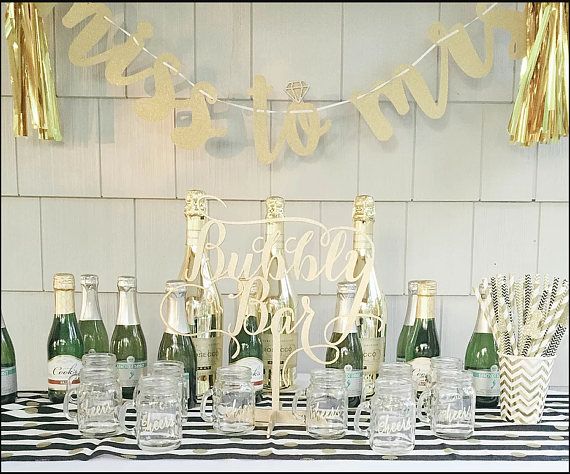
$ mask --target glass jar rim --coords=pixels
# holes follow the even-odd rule
[[[448,356],[437,356],[432,358],[431,359],[431,364],[436,366],[445,367],[450,367],[457,368],[458,370],[463,368],[463,361],[459,358]]]
[[[450,369],[445,369],[437,371],[437,377],[435,381],[437,383],[444,383],[448,384],[459,383],[472,383],[473,377],[472,372],[466,370]]]
[[[91,352],[83,355],[82,358],[82,363],[88,362],[92,362],[102,360],[109,361],[113,361],[113,363],[116,363],[116,355],[112,353],[106,352]]]
[[[414,383],[412,379],[408,377],[399,377],[395,376],[393,377],[387,377],[380,379],[379,377],[376,381],[375,386],[375,393],[380,393],[387,392],[396,394],[397,393],[412,393],[414,387]]]
[[[184,365],[181,361],[161,360],[156,360],[152,365],[152,372],[154,373],[157,369],[169,371],[173,371],[179,372],[183,375],[184,369]]]
[[[158,392],[162,394],[167,395],[167,391],[176,392],[178,391],[178,381],[174,377],[165,375],[150,374],[140,377],[138,384],[138,391],[140,392],[148,390],[152,392]]]
[[[218,367],[216,371],[216,376],[221,380],[227,380],[236,379],[240,381],[246,381],[250,382],[252,376],[250,367],[233,364],[231,365],[222,367]]]
[[[343,382],[345,379],[345,373],[343,369],[331,368],[313,369],[310,374],[310,378],[311,382],[324,382],[328,381],[333,382]]]
[[[97,377],[94,381],[98,381],[102,382],[111,380],[116,381],[117,377],[114,367],[92,366],[83,366],[80,371],[79,375],[80,383],[87,381],[93,381],[90,377]]]

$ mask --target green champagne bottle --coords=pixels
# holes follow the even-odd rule
[[[473,382],[476,394],[476,406],[480,408],[488,408],[497,407],[499,402],[499,369],[498,356],[494,339],[487,320],[480,307],[474,331],[467,347],[465,357],[465,369],[471,371],[473,375]],[[484,291],[482,289],[479,294],[484,295]]]
[[[120,276],[117,283],[119,294],[119,303],[117,321],[111,339],[111,352],[115,354],[117,360],[116,364],[122,389],[123,398],[132,399],[134,390],[140,378],[144,373],[147,366],[147,348],[139,317],[136,296],[136,278],[132,276]]]
[[[397,349],[396,362],[405,362],[405,351],[409,336],[415,322],[415,318],[417,303],[417,280],[408,281],[408,300],[405,320],[397,342]]]
[[[82,287],[82,306],[79,321],[79,326],[83,339],[84,349],[85,353],[96,352],[101,353],[105,353],[109,352],[109,341],[107,332],[102,319],[101,314],[98,297],[98,275],[85,274],[80,276],[80,280]]]
[[[427,387],[431,370],[431,358],[441,355],[435,322],[435,298],[437,290],[437,285],[435,281],[431,280],[420,280],[418,283],[418,293],[417,306],[414,325],[411,331],[405,351],[405,360],[412,365],[413,374],[413,378],[416,383],[418,393],[423,392]]]
[[[296,320],[296,308],[295,297],[287,272],[278,276],[278,267],[286,268],[284,245],[285,240],[284,233],[284,198],[277,196],[271,196],[266,199],[266,242],[271,246],[271,260],[269,265],[268,274],[264,276],[269,283],[269,291],[265,302],[267,306],[269,327],[261,333],[261,340],[263,348],[264,380],[264,388],[271,390],[273,378],[278,378],[280,389],[286,389],[294,386],[297,372],[297,357],[295,353],[284,369],[285,360],[297,349],[297,332],[293,330]],[[285,310],[281,319],[284,331],[280,333],[280,366],[278,371],[273,369],[273,335],[270,327],[273,315],[279,310]]]
[[[363,391],[363,352],[355,321],[351,326],[349,318],[357,287],[356,283],[346,282],[340,282],[337,286],[336,319],[333,329],[333,331],[330,341],[337,346],[339,352],[337,360],[326,364],[326,368],[332,368],[341,369],[345,371],[348,396],[348,406],[352,408],[356,407],[360,404]],[[332,361],[336,356],[338,351],[333,348],[329,347],[326,354],[326,361]],[[345,339],[341,341],[343,334],[346,334]]]
[[[62,403],[67,389],[68,379],[73,375],[78,375],[82,365],[81,360],[84,353],[83,341],[81,335],[75,312],[75,283],[73,274],[63,273],[55,273],[53,280],[55,303],[55,311],[53,321],[48,339],[47,349],[48,353],[48,398],[55,403]],[[79,383],[78,379],[73,383]]]
[[[374,387],[380,365],[385,359],[385,355],[387,320],[387,311],[384,295],[379,286],[375,272],[374,265],[372,265],[368,284],[360,306],[360,315],[359,334],[363,352],[364,362],[364,392],[366,396],[374,394]],[[353,240],[353,250],[357,253],[356,274],[360,273],[367,263],[374,259],[373,250],[373,230],[375,218],[375,205],[372,196],[366,195],[360,195],[355,198],[353,208],[353,226],[355,230]]]
[[[186,235],[186,250],[184,259],[179,275],[179,279],[194,285],[186,288],[186,311],[191,333],[197,358],[196,379],[196,394],[199,399],[214,385],[217,368],[222,365],[223,347],[223,339],[219,332],[211,332],[223,328],[223,310],[222,301],[216,285],[212,278],[207,253],[201,247],[200,236],[208,217],[207,201],[204,192],[199,190],[189,190],[186,197],[185,213],[187,226]]]
[[[230,339],[229,346],[229,359],[230,365],[234,364],[249,367],[252,373],[252,377],[251,381],[256,393],[256,403],[262,402],[263,398],[262,392],[263,388],[263,348],[260,336],[259,334],[254,334],[258,329],[260,287],[257,280],[252,282],[248,296],[247,310],[243,324],[240,331],[236,337],[238,344],[234,339]],[[245,284],[246,280],[240,279],[243,289]],[[237,356],[234,356],[239,344],[239,352]]]
[[[190,336],[190,329],[187,321],[185,304],[186,292],[185,282],[180,280],[167,280],[165,291],[170,293],[167,298],[166,303],[166,323],[158,351],[157,360],[165,360],[182,362],[184,366],[185,387],[188,409],[194,408],[197,402],[196,393],[196,375],[197,359],[194,345]]]
[[[1,317],[1,400],[0,404],[14,403],[17,395],[17,385],[16,362],[14,347],[4,322],[3,315]]]

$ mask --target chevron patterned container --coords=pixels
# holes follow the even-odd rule
[[[540,422],[543,412],[552,369],[555,357],[523,357],[506,355],[499,353],[500,391],[500,407],[501,419],[519,424],[536,424]]]

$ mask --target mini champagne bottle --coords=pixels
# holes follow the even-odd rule
[[[158,350],[157,360],[165,360],[178,361],[184,364],[185,387],[188,398],[188,410],[196,406],[196,371],[197,361],[196,354],[190,333],[190,329],[187,321],[185,303],[186,291],[185,282],[180,280],[171,280],[166,283],[166,292],[171,291],[166,301],[166,324],[164,331]]]
[[[268,313],[268,325],[270,325],[274,314],[278,311],[285,309],[285,314],[281,319],[284,330],[280,335],[280,344],[281,350],[279,372],[273,369],[272,332],[270,328],[261,333],[261,341],[263,348],[264,378],[264,385],[265,389],[271,389],[273,377],[279,377],[280,389],[285,389],[291,387],[295,384],[297,368],[297,359],[296,354],[289,360],[287,367],[283,370],[285,360],[297,349],[297,333],[293,329],[296,319],[296,310],[295,297],[287,274],[278,270],[286,268],[286,264],[284,252],[284,199],[277,196],[271,196],[266,199],[266,219],[270,220],[266,224],[266,243],[271,245],[271,259],[268,272],[265,276],[269,283],[269,291],[266,301]]]
[[[84,349],[85,353],[94,352],[99,352],[104,353],[109,352],[109,342],[108,335],[101,316],[98,295],[98,275],[85,274],[80,277],[82,288],[82,306],[79,321],[79,326],[83,339]]]
[[[248,301],[247,310],[243,324],[240,331],[236,336],[240,350],[237,356],[234,355],[238,346],[234,339],[230,339],[229,348],[229,360],[230,364],[245,366],[250,368],[252,373],[252,383],[256,392],[256,404],[263,400],[262,392],[263,388],[263,349],[261,339],[259,334],[254,334],[258,329],[258,325],[260,288],[256,281],[254,281],[248,296]],[[241,280],[243,285],[245,280]]]
[[[500,389],[499,384],[499,369],[498,356],[494,339],[487,320],[480,307],[479,309],[476,324],[472,335],[466,350],[465,361],[465,369],[471,371],[473,375],[473,382],[476,394],[476,406],[480,408],[490,408],[498,406]],[[485,298],[483,289],[481,289],[480,294]]]
[[[330,341],[337,346],[339,352],[337,360],[326,364],[326,368],[333,368],[345,370],[348,395],[348,406],[354,408],[360,404],[363,390],[363,361],[364,357],[359,335],[356,326],[356,320],[351,326],[349,319],[350,312],[353,304],[357,287],[356,283],[344,282],[340,282],[337,286],[336,319]],[[336,357],[337,351],[333,348],[327,348],[326,360],[331,361]],[[345,332],[347,333],[346,338],[340,342],[340,340]]]
[[[16,399],[17,393],[17,384],[16,361],[14,347],[4,322],[3,315],[1,317],[1,404],[13,403]]]
[[[199,190],[189,190],[186,199],[185,213],[187,225],[186,238],[186,252],[178,279],[197,286],[190,286],[186,288],[186,312],[191,332],[196,335],[192,337],[197,357],[196,380],[196,395],[199,399],[214,384],[216,371],[222,364],[223,339],[220,333],[212,331],[222,329],[223,323],[223,310],[222,301],[215,283],[212,278],[208,257],[203,248],[199,248],[201,232],[207,220],[207,203],[204,192]]]
[[[435,281],[431,280],[418,280],[418,286],[417,305],[414,325],[410,332],[410,334],[405,351],[405,360],[412,365],[413,374],[413,378],[416,383],[418,393],[423,392],[427,387],[431,370],[431,358],[441,355],[435,321],[435,298],[437,290],[437,285]]]
[[[79,374],[82,365],[81,360],[84,353],[83,341],[81,335],[75,312],[75,283],[73,274],[63,273],[55,273],[53,280],[55,303],[55,311],[47,345],[48,359],[48,398],[55,403],[62,403],[67,389],[67,383],[70,376]]]
[[[119,276],[117,281],[119,302],[117,321],[111,339],[111,352],[115,354],[117,360],[116,364],[122,389],[122,397],[131,399],[139,378],[143,375],[147,365],[147,348],[139,317],[136,295],[136,278],[132,276]]]
[[[355,229],[353,241],[353,250],[357,252],[356,274],[360,273],[362,269],[368,262],[372,261],[371,271],[369,275],[369,281],[360,306],[359,332],[364,358],[364,395],[373,395],[374,387],[380,365],[385,359],[386,332],[387,314],[385,298],[378,284],[373,262],[373,229],[375,218],[375,206],[373,198],[367,195],[359,195],[354,199],[353,214],[353,225]]]
[[[397,362],[405,362],[405,351],[409,336],[415,322],[416,309],[417,305],[417,281],[413,280],[408,282],[408,300],[405,320],[397,342],[397,354],[396,358]]]

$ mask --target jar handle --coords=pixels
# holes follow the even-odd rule
[[[78,382],[79,378],[79,373],[75,373],[70,375],[66,383],[66,393],[72,390],[72,386],[77,379]],[[77,403],[77,400],[73,398],[69,400],[72,403]]]
[[[426,409],[426,406],[429,402],[429,396],[431,396],[431,389],[427,389],[423,391],[417,401],[417,416],[422,422],[426,423],[430,423],[429,413],[429,409]],[[426,414],[424,416],[424,410]]]
[[[213,423],[214,419],[213,414],[213,407],[211,413],[206,413],[206,403],[207,399],[213,395],[213,389],[210,389],[203,395],[200,408],[200,413],[203,420],[209,423]]]
[[[361,412],[364,410],[371,413],[371,408],[370,401],[365,401],[359,405],[355,413],[354,422],[354,429],[356,433],[364,436],[369,437],[370,429],[362,430],[360,426],[360,422]]]
[[[77,421],[77,411],[71,412],[70,413],[69,406],[70,399],[73,394],[77,394],[77,387],[70,387],[66,392],[63,403],[63,411],[67,419],[71,421]]]
[[[120,407],[119,414],[119,422],[120,426],[124,432],[131,435],[135,435],[135,431],[134,428],[128,428],[126,425],[126,413],[129,408],[136,409],[135,405],[133,400],[128,400]]]
[[[295,417],[299,419],[304,421],[306,419],[306,415],[302,414],[298,410],[298,402],[301,395],[305,396],[306,392],[306,390],[300,390],[295,393],[292,403],[292,412]]]

